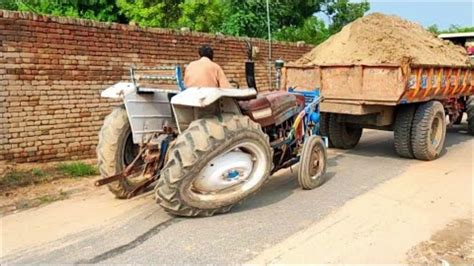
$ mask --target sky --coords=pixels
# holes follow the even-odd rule
[[[408,20],[420,23],[425,27],[435,24],[437,24],[440,29],[446,29],[453,24],[463,26],[474,26],[474,0],[369,0],[371,7],[368,13],[379,12],[397,15]],[[352,0],[352,2],[358,2],[358,0]]]

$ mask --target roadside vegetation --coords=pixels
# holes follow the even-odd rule
[[[108,22],[114,22],[137,25],[144,27],[153,27],[177,29],[185,27],[193,31],[213,33],[221,33],[227,35],[263,38],[268,38],[267,19],[267,9],[265,0],[172,0],[97,0],[79,1],[75,0],[61,1],[39,0],[1,0],[0,9],[24,11],[50,15],[82,18]],[[339,31],[343,26],[364,15],[370,8],[368,1],[332,0],[296,0],[292,1],[270,0],[269,4],[270,12],[270,24],[273,34],[273,39],[284,41],[304,41],[309,44],[318,44],[327,39],[331,35]]]
[[[72,194],[93,188],[92,181],[87,179],[99,174],[96,166],[89,163],[77,161],[65,162],[45,167],[36,167],[28,169],[15,169],[11,170],[4,175],[0,177],[0,215],[6,215],[10,213],[51,203],[60,200],[66,199]]]
[[[43,169],[38,168],[34,168],[27,170],[12,170],[8,172],[2,177],[0,177],[0,191],[8,190],[17,187],[23,187],[38,184],[46,183],[63,178],[77,178],[98,175],[98,171],[95,165],[77,161],[78,162],[71,162],[61,163],[56,166]]]

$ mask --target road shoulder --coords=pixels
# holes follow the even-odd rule
[[[417,258],[410,257],[408,262],[407,252],[421,242],[429,240],[432,235],[457,219],[462,219],[470,222],[472,240],[472,190],[472,175],[473,171],[472,158],[472,141],[470,141],[448,156],[444,156],[436,161],[416,163],[401,175],[348,202],[341,208],[324,219],[301,231],[277,245],[263,252],[249,263],[395,263],[417,262]],[[426,262],[422,257],[419,262]],[[442,258],[443,254],[438,255]]]

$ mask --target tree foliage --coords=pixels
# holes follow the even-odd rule
[[[194,31],[198,31],[215,33],[219,32],[230,35],[267,38],[267,17],[266,0],[121,0],[0,0],[0,8],[64,16],[77,17],[105,21],[136,24],[145,27],[157,27],[174,28],[187,27]],[[350,22],[362,16],[369,8],[368,2],[364,1],[355,3],[348,0],[270,0],[270,25],[276,39],[290,41],[297,41],[302,40],[308,43],[317,44],[321,42]],[[328,25],[321,19],[314,15],[321,12],[326,15],[329,21]]]
[[[331,33],[335,33],[341,30],[342,27],[358,18],[363,16],[365,12],[369,11],[370,5],[367,1],[363,1],[359,3],[353,3],[348,0],[336,0],[334,1],[326,1],[326,5],[324,5],[324,10],[321,11],[328,16],[330,21],[329,30]]]
[[[179,4],[181,11],[181,15],[177,22],[178,26],[187,27],[195,31],[206,32],[216,32],[220,30],[220,26],[224,20],[224,9],[220,0],[186,0]]]
[[[464,27],[457,25],[450,25],[450,27],[448,29],[440,30],[437,24],[434,24],[429,26],[426,29],[436,35],[438,35],[444,33],[455,33],[470,32],[474,32],[474,27]]]
[[[118,22],[125,22],[125,19],[118,14],[118,9],[115,4],[115,0],[71,0],[67,1],[53,0],[0,0],[0,8],[21,11],[28,11],[40,14],[49,14],[57,16],[63,16],[89,19],[101,21]]]

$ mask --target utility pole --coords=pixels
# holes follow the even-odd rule
[[[268,51],[269,49],[268,56],[268,76],[270,88],[271,91],[273,89],[272,78],[271,79],[272,63],[272,49],[271,28],[270,13],[269,0],[266,0],[267,19],[268,35],[268,45],[269,43]]]

